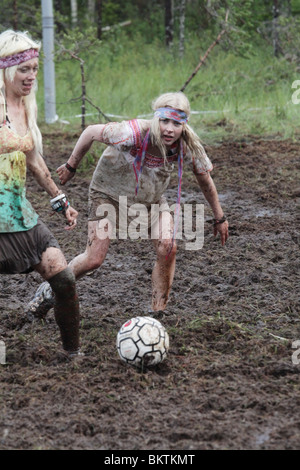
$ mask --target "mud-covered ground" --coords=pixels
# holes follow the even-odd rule
[[[24,316],[24,305],[30,300],[41,280],[39,274],[0,276],[0,337],[6,345],[6,365],[0,365],[0,449],[123,450],[184,450],[193,451],[209,449],[300,449],[300,344],[299,291],[299,270],[300,144],[289,141],[247,139],[243,142],[230,142],[206,148],[215,166],[213,174],[224,210],[230,222],[230,237],[225,248],[212,236],[211,211],[205,203],[205,229],[204,248],[198,251],[187,251],[183,242],[179,242],[175,280],[167,311],[160,319],[170,334],[170,349],[167,359],[155,368],[141,372],[121,362],[115,347],[117,331],[126,319],[147,312],[151,294],[151,272],[154,256],[150,241],[113,241],[103,267],[78,282],[81,310],[81,341],[85,359],[79,362],[67,362],[61,359],[59,333],[51,310],[46,322],[29,323]],[[72,204],[81,212],[77,230],[70,233],[65,232],[58,216],[50,213],[48,196],[29,179],[30,199],[37,210],[54,232],[68,260],[85,249],[88,187],[91,168],[78,173],[66,189]],[[67,158],[78,135],[44,133],[47,164],[53,170]],[[205,202],[192,175],[184,174],[182,202]],[[169,192],[170,202],[175,202],[177,181],[175,177]]]

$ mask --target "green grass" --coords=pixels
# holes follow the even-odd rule
[[[274,136],[284,138],[292,138],[296,136],[299,128],[299,105],[292,104],[292,82],[299,78],[295,64],[287,62],[284,58],[275,59],[270,48],[259,46],[252,57],[248,59],[235,56],[229,51],[224,51],[218,45],[185,90],[194,112],[190,119],[190,123],[205,142],[211,142],[226,138],[240,138],[247,135],[263,136]],[[120,41],[113,43],[103,43],[96,54],[81,53],[85,61],[86,85],[87,96],[107,115],[113,115],[110,120],[118,120],[140,116],[151,113],[151,101],[162,92],[179,90],[197,65],[206,48],[201,48],[195,40],[188,42],[184,59],[179,61],[175,53],[170,53],[159,43],[141,45],[141,42]],[[56,110],[60,119],[69,121],[66,129],[80,126],[81,104],[80,100],[76,102],[70,100],[81,96],[81,84],[79,63],[75,60],[67,59],[56,63]],[[38,96],[39,113],[42,121],[44,111],[42,66]],[[96,109],[87,104],[87,122],[99,122],[99,116]]]

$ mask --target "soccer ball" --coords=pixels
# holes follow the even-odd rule
[[[131,319],[124,323],[120,329],[117,336],[117,348],[120,358],[127,363],[139,367],[146,367],[156,365],[165,359],[169,348],[169,337],[167,331],[158,320],[150,317],[141,317],[139,316]]]

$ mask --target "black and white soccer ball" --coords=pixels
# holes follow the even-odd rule
[[[144,367],[153,366],[163,361],[167,354],[169,347],[169,336],[163,325],[157,320],[151,317],[143,317],[139,316],[131,319],[125,322],[120,329],[117,335],[117,348],[120,358],[127,363],[139,367]]]

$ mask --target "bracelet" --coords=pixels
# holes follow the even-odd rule
[[[222,215],[224,216],[220,219],[214,219],[213,223],[214,225],[215,226],[219,224],[220,224],[224,223],[227,219],[225,215]]]
[[[63,214],[66,210],[70,205],[70,204],[65,194],[61,194],[50,200],[51,208],[52,206],[53,211],[58,212],[63,212]]]
[[[65,166],[70,172],[75,173],[76,172],[76,168],[74,168],[67,163],[66,162]]]

